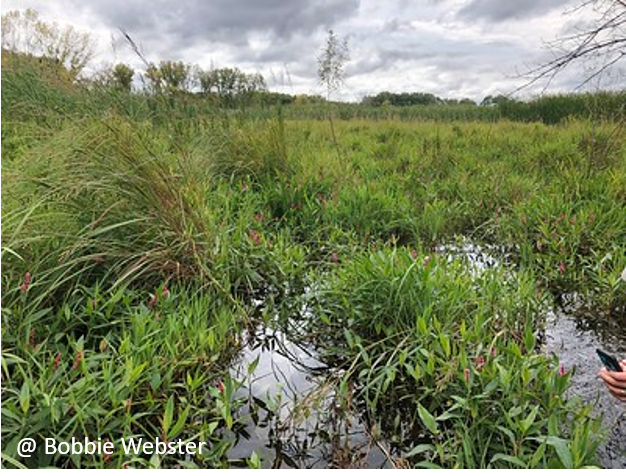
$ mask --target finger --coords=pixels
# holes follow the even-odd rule
[[[607,379],[611,379],[612,382],[621,382],[625,384],[626,384],[626,371],[622,372],[610,372],[605,368],[603,368],[600,372],[600,376],[606,383]]]
[[[610,372],[603,370],[599,374],[604,383],[609,386],[620,389],[626,389],[626,381],[619,380],[614,377],[617,375],[621,375],[621,373]]]
[[[615,391],[611,389],[609,389],[610,392],[612,396],[619,400],[623,402],[626,402],[626,393],[623,391]]]
[[[622,382],[626,384],[626,370],[622,372],[608,372],[611,377],[617,381],[618,381]]]

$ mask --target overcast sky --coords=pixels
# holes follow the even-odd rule
[[[15,9],[35,8],[43,19],[72,25],[94,34],[98,41],[97,54],[91,65],[95,69],[107,63],[124,62],[140,70],[143,65],[120,36],[120,29],[127,31],[139,46],[147,59],[156,62],[163,59],[180,60],[199,65],[203,68],[236,66],[245,71],[262,73],[270,89],[290,93],[322,93],[317,78],[317,58],[330,28],[349,41],[351,59],[347,66],[347,80],[340,97],[352,101],[384,90],[429,92],[442,97],[460,98],[467,97],[479,101],[485,96],[510,92],[523,83],[518,74],[552,56],[545,43],[567,32],[585,20],[583,12],[573,12],[571,7],[581,1],[561,0],[196,0],[54,0],[3,0],[2,13]],[[573,67],[556,78],[547,91],[572,91],[578,83],[582,71]],[[538,93],[542,86],[535,86],[524,91],[526,95]]]

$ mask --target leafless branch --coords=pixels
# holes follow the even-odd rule
[[[586,0],[566,12],[569,15],[589,16],[590,11],[594,11],[597,16],[580,31],[559,38],[547,44],[548,48],[555,54],[554,58],[540,65],[528,68],[520,77],[526,78],[526,82],[513,92],[517,92],[539,82],[545,82],[544,91],[550,85],[557,75],[574,63],[578,63],[590,59],[603,58],[602,63],[587,75],[581,79],[576,89],[580,89],[594,79],[602,75],[622,60],[626,55],[626,0]]]

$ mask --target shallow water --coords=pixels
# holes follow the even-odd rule
[[[566,369],[574,371],[570,393],[578,395],[584,402],[596,402],[595,407],[598,414],[603,414],[604,423],[610,432],[608,443],[599,450],[600,466],[607,468],[626,468],[626,405],[616,400],[607,392],[598,375],[601,364],[596,354],[596,349],[600,348],[620,358],[626,358],[626,324],[616,319],[603,319],[590,315],[576,317],[562,312],[552,312],[548,317],[546,331],[546,351],[557,355]]]
[[[332,376],[333,371],[317,360],[314,352],[305,345],[292,342],[283,332],[260,326],[248,337],[248,345],[242,354],[238,363],[230,372],[233,377],[246,383],[236,396],[249,400],[239,418],[244,422],[244,428],[233,435],[237,442],[227,455],[232,460],[243,460],[256,450],[265,467],[294,468],[359,467],[378,468],[388,466],[387,458],[380,448],[374,444],[364,425],[355,414],[339,412],[334,406],[332,386],[325,385],[327,378]],[[254,371],[249,372],[249,365],[259,359]],[[259,402],[270,407],[272,412],[259,407]]]
[[[446,255],[449,261],[457,260],[461,260],[468,264],[470,270],[475,272],[511,263],[511,255],[508,249],[503,246],[497,247],[492,245],[488,246],[482,245],[478,245],[466,239],[457,243],[453,243],[440,245],[435,248],[435,252],[439,255]]]
[[[232,378],[246,382],[235,397],[247,400],[238,418],[244,425],[231,435],[235,442],[227,456],[233,461],[243,461],[256,451],[265,467],[298,468],[354,467],[384,468],[394,466],[386,442],[373,440],[362,420],[355,413],[339,411],[334,399],[333,387],[325,383],[333,380],[335,369],[326,367],[318,358],[313,346],[303,342],[291,340],[284,332],[261,325],[245,337],[247,344],[231,371]],[[599,450],[600,464],[606,468],[626,468],[626,406],[611,397],[605,390],[598,376],[600,364],[595,351],[598,347],[621,358],[626,358],[626,322],[603,320],[591,315],[575,317],[573,310],[548,312],[545,331],[545,352],[556,354],[567,370],[574,371],[570,393],[579,396],[584,402],[595,402],[596,411],[603,416],[605,425],[610,433],[608,443]],[[510,256],[504,247],[480,247],[467,241],[437,247],[434,251],[453,260],[463,260],[473,273],[510,263]],[[310,311],[304,308],[300,310],[300,318],[308,318]],[[259,359],[252,373],[248,367]],[[257,305],[262,308],[263,302],[258,300]]]

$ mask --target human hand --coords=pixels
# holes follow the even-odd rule
[[[610,392],[614,397],[623,402],[626,402],[626,358],[620,362],[622,372],[616,372],[608,371],[604,366],[600,371],[600,376]]]

